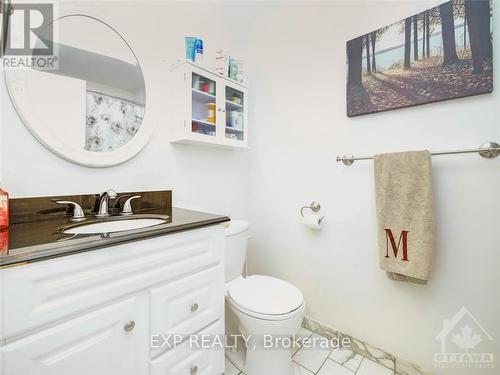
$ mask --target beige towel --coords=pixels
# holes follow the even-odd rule
[[[375,182],[379,256],[380,260],[380,267],[387,272],[387,276],[394,280],[407,281],[419,283],[426,283],[430,277],[435,249],[435,226],[433,212],[433,204],[431,174],[431,154],[427,151],[418,151],[375,155]]]

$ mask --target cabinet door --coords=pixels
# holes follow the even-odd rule
[[[148,338],[147,295],[138,297],[134,296],[120,302],[107,306],[13,342],[1,348],[2,375],[140,375],[147,374]]]
[[[247,145],[247,137],[248,133],[247,128],[247,90],[234,84],[227,82],[224,86],[223,92],[224,94],[224,108],[223,113],[225,114],[224,133],[225,143],[241,146]]]
[[[213,142],[220,137],[219,133],[220,131],[217,125],[220,121],[221,111],[218,111],[219,106],[217,101],[219,86],[218,78],[202,70],[192,66],[187,72],[191,100],[189,113],[191,118],[191,125],[187,130],[191,138],[207,142]]]

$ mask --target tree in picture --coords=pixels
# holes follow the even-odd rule
[[[355,116],[475,95],[493,92],[492,0],[452,0],[403,20],[351,40],[347,42],[347,116]]]

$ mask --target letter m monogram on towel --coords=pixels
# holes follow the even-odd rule
[[[400,234],[399,239],[397,245],[393,234],[391,229],[385,228],[386,240],[386,247],[387,249],[385,258],[389,258],[389,243],[390,243],[395,258],[397,258],[400,247],[402,243],[403,258],[401,259],[404,261],[409,261],[408,256],[408,235],[409,231],[403,230]]]

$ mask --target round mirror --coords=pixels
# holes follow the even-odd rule
[[[153,130],[143,122],[145,111],[146,98],[144,76],[135,54],[123,37],[109,25],[93,17],[81,15],[68,15],[55,20],[52,26],[57,32],[40,33],[35,44],[46,43],[50,37],[54,47],[55,62],[53,67],[4,70],[9,94],[19,116],[30,131],[43,145],[63,158],[85,166],[104,167],[122,163],[137,154],[147,143]]]

